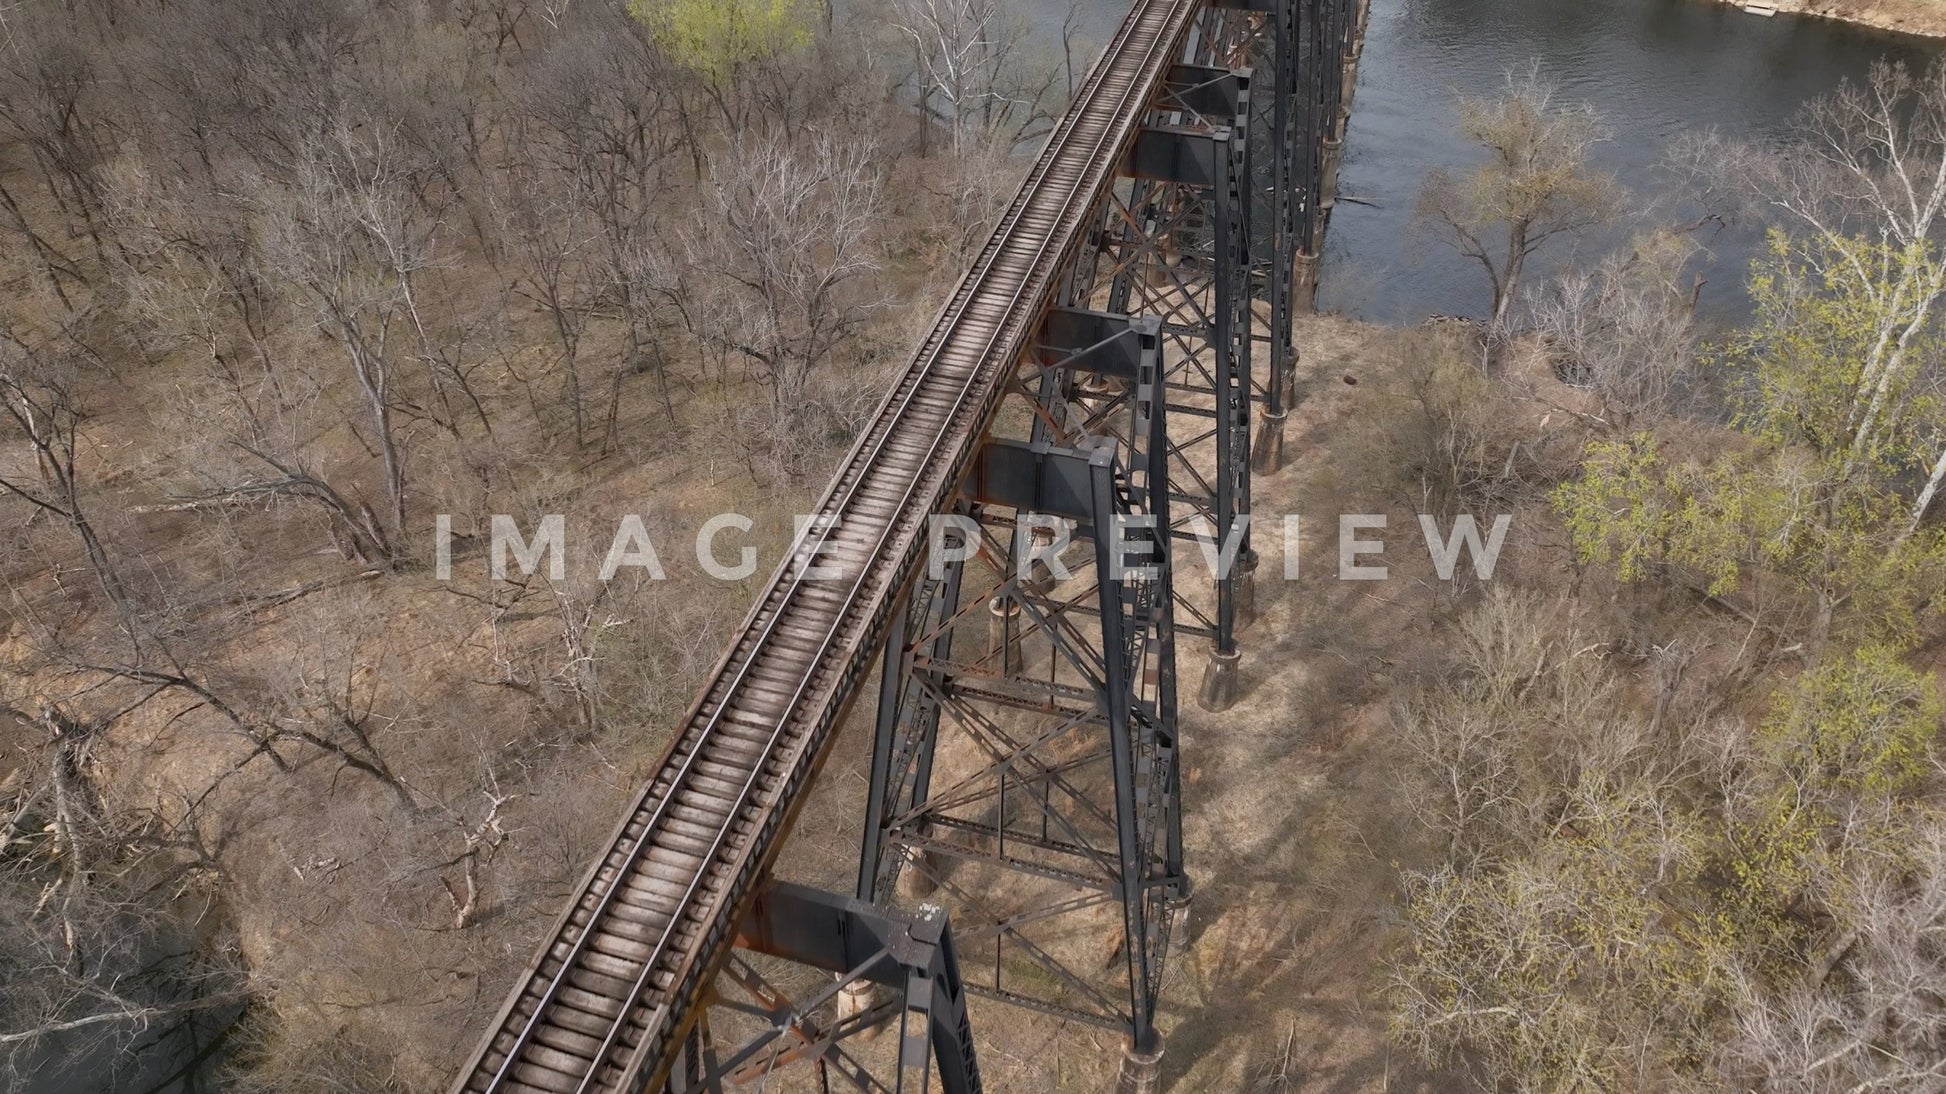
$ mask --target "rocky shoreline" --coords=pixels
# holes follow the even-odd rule
[[[1896,33],[1935,38],[1946,37],[1946,0],[1718,0],[1743,8],[1753,14],[1798,14],[1841,21]]]

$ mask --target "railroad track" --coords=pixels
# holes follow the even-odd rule
[[[670,1062],[819,766],[832,729],[850,701],[924,547],[927,518],[946,502],[997,410],[1006,380],[1040,319],[1100,195],[1111,180],[1204,0],[1139,0],[1085,81],[995,231],[904,374],[827,489],[814,521],[748,617],[660,763],[456,1081],[454,1094],[629,1092],[665,1083]]]

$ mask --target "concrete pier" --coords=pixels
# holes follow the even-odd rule
[[[1130,1045],[1123,1055],[1115,1089],[1117,1094],[1157,1094],[1161,1089],[1161,1075],[1160,1064],[1163,1054],[1159,1038],[1152,1035],[1150,1044],[1143,1046]]]
[[[1233,707],[1239,696],[1239,669],[1241,656],[1240,651],[1225,652],[1212,649],[1199,694],[1199,704],[1205,711],[1220,712]]]
[[[1293,309],[1296,314],[1315,314],[1318,282],[1318,259],[1314,248],[1298,252],[1295,259],[1296,274],[1294,278],[1295,301]]]
[[[870,981],[856,980],[840,988],[836,1000],[838,1018],[840,1022],[871,1011],[878,1003],[877,986]],[[880,1033],[882,1026],[874,1026],[857,1035],[860,1039],[871,1040]]]
[[[1289,412],[1264,406],[1259,413],[1260,426],[1257,438],[1252,447],[1253,470],[1258,473],[1274,473],[1284,466],[1285,427]]]
[[[910,899],[923,899],[932,895],[937,885],[929,868],[933,862],[929,853],[918,848],[906,847],[901,850],[906,860],[897,876],[896,889],[900,896]]]
[[[1246,629],[1257,619],[1255,575],[1259,560],[1253,550],[1240,555],[1235,563],[1234,628],[1238,633]]]
[[[1187,889],[1185,881],[1185,889],[1181,894],[1170,899],[1167,903],[1169,927],[1169,938],[1168,949],[1171,954],[1180,954],[1187,951],[1192,937],[1190,916],[1193,893]]]

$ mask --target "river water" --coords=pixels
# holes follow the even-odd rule
[[[1665,195],[1672,182],[1658,166],[1671,136],[1710,126],[1729,136],[1760,140],[1783,133],[1803,103],[1865,73],[1872,61],[1887,55],[1921,66],[1941,48],[1925,41],[1800,16],[1762,18],[1707,0],[1373,0],[1339,188],[1346,198],[1333,211],[1321,275],[1320,306],[1374,321],[1412,322],[1434,313],[1478,315],[1489,304],[1484,274],[1426,237],[1413,221],[1414,200],[1429,169],[1471,163],[1478,154],[1456,135],[1455,93],[1490,94],[1503,84],[1507,71],[1534,63],[1571,98],[1591,102],[1601,111],[1613,138],[1596,149],[1595,160],[1644,198]],[[1721,314],[1744,312],[1742,283],[1762,228],[1746,222],[1708,231],[1705,301]],[[1080,29],[1098,43],[1128,10],[1123,0],[1082,0]],[[1058,21],[1066,0],[1034,0],[1042,18]],[[1541,254],[1540,268],[1573,259],[1571,246]],[[1612,240],[1595,237],[1578,245],[1583,256],[1607,246]]]

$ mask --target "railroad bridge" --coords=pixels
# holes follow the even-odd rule
[[[1154,1022],[1167,956],[1185,945],[1192,888],[1181,837],[1178,651],[1191,651],[1202,707],[1221,711],[1237,699],[1238,635],[1251,620],[1250,474],[1283,462],[1283,420],[1299,394],[1292,314],[1309,307],[1365,13],[1363,0],[1137,0],[1076,93],[986,245],[827,488],[794,548],[746,618],[687,718],[454,1082],[455,1094],[575,1094],[805,1087],[968,1094],[981,1089],[970,994],[1117,1031],[1125,1038],[1117,1086],[1129,1092],[1159,1089],[1162,1042]],[[876,711],[854,886],[842,894],[773,880],[772,870],[845,715],[876,676]]]

